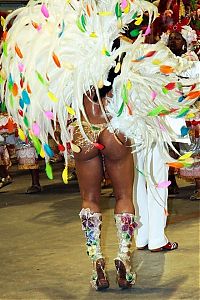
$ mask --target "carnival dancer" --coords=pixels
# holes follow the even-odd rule
[[[13,13],[10,18],[17,16],[10,30],[4,35],[3,52],[1,59],[3,69],[6,75],[2,90],[5,88],[5,99],[9,112],[19,124],[19,135],[32,141],[39,153],[46,157],[46,171],[49,178],[53,178],[49,157],[54,155],[48,144],[48,135],[52,136],[64,154],[66,165],[62,175],[64,182],[67,182],[67,152],[66,148],[70,146],[74,154],[82,201],[80,216],[86,240],[87,252],[93,264],[92,284],[98,291],[110,287],[105,271],[105,261],[101,248],[101,234],[102,216],[100,208],[100,190],[103,172],[101,153],[103,154],[106,168],[113,185],[116,202],[114,211],[119,247],[115,263],[118,284],[121,289],[133,287],[135,281],[135,273],[131,271],[130,252],[134,230],[136,226],[132,199],[133,185],[133,168],[132,143],[139,147],[150,147],[155,138],[163,145],[163,137],[170,145],[173,132],[161,132],[158,128],[158,121],[155,112],[172,114],[176,117],[180,115],[186,102],[179,103],[175,88],[178,84],[176,73],[188,69],[188,62],[183,61],[181,65],[177,59],[172,57],[165,46],[157,45],[153,51],[143,45],[144,37],[139,30],[133,30],[132,35],[139,36],[133,44],[125,44],[113,49],[113,44],[129,23],[135,20],[136,24],[141,24],[144,11],[148,11],[149,23],[144,35],[150,33],[150,24],[157,15],[157,8],[148,2],[139,0],[131,1],[95,1],[57,0],[35,1],[31,0],[27,6]],[[56,139],[54,132],[57,122],[61,130],[61,142]],[[190,107],[195,97],[188,94],[187,102]],[[149,97],[153,92],[159,96],[151,102]],[[166,160],[170,160],[168,153],[164,149],[163,156]],[[73,117],[75,121],[66,126]],[[140,129],[140,140],[136,133]],[[163,92],[164,87],[168,93]]]

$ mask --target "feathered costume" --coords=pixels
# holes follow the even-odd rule
[[[48,160],[54,154],[48,144],[48,136],[50,135],[56,140],[54,133],[57,122],[61,129],[61,144],[57,141],[59,149],[64,152],[66,167],[63,174],[64,181],[67,181],[67,158],[66,143],[70,144],[73,151],[81,151],[74,143],[68,120],[75,118],[83,136],[87,141],[92,143],[84,131],[81,121],[81,115],[89,122],[83,106],[83,95],[93,87],[96,91],[100,105],[99,88],[110,84],[107,79],[111,67],[121,68],[121,74],[115,78],[113,85],[113,98],[109,100],[107,109],[109,113],[105,113],[102,105],[102,110],[108,122],[108,128],[113,132],[118,130],[124,133],[128,138],[132,138],[135,145],[149,148],[155,140],[162,145],[164,140],[170,144],[174,133],[170,131],[164,117],[169,114],[177,118],[183,117],[190,112],[190,106],[200,94],[197,85],[193,85],[188,95],[184,95],[176,74],[185,70],[191,66],[186,60],[177,59],[163,44],[149,45],[143,44],[145,36],[150,33],[150,23],[157,17],[157,8],[149,2],[138,0],[104,1],[48,0],[38,1],[30,0],[27,6],[15,11],[5,19],[1,61],[2,67],[0,80],[2,84],[1,91],[2,96],[5,100],[8,111],[13,117],[19,127],[19,136],[23,139],[29,138],[34,144],[38,153],[46,158],[47,164],[47,176],[52,179],[51,169]],[[113,50],[113,41],[121,35],[128,24],[134,21],[136,26],[141,24],[143,15],[147,11],[149,16],[149,24],[143,36],[136,28],[131,34],[138,37],[134,44],[122,42],[119,48]],[[118,59],[122,53],[126,54],[121,67]],[[15,19],[11,28],[7,33],[6,26],[13,19]]]

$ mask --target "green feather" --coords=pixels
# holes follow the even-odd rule
[[[48,163],[47,162],[45,170],[48,178],[51,180],[53,179],[53,174],[51,165]]]

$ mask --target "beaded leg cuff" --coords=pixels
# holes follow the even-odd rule
[[[79,215],[82,223],[82,230],[84,231],[86,240],[87,252],[88,256],[94,261],[102,257],[101,249],[100,244],[100,237],[101,231],[102,217],[101,213],[96,213],[92,212],[88,207],[87,209],[83,208],[80,213]]]

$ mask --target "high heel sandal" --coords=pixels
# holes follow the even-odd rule
[[[92,287],[94,287],[97,291],[101,291],[106,289],[109,288],[109,282],[106,275],[105,268],[105,260],[103,258],[99,258],[98,260],[93,263],[95,264],[94,267],[95,267],[93,273],[91,283]]]
[[[118,258],[114,260],[117,273],[117,282],[119,286],[121,289],[125,289],[132,288],[132,287],[135,283],[136,279],[136,273],[127,272],[124,262],[120,259]]]
[[[132,238],[134,233],[134,231],[138,224],[136,223],[134,219],[134,215],[130,213],[122,213],[120,214],[115,214],[115,222],[117,230],[119,246],[117,258],[114,260],[117,273],[117,280],[118,284],[121,289],[127,289],[132,287],[135,283],[136,278],[136,274],[132,272],[131,271],[130,254],[130,250],[132,242]]]
[[[82,228],[85,233],[87,249],[87,253],[88,255],[91,259],[93,263],[93,272],[92,277],[90,282],[93,288],[94,288],[98,291],[106,289],[109,287],[109,282],[106,275],[105,270],[105,261],[102,255],[100,243],[102,217],[101,213],[92,212],[89,208],[83,208],[79,214],[81,219],[82,224]]]

